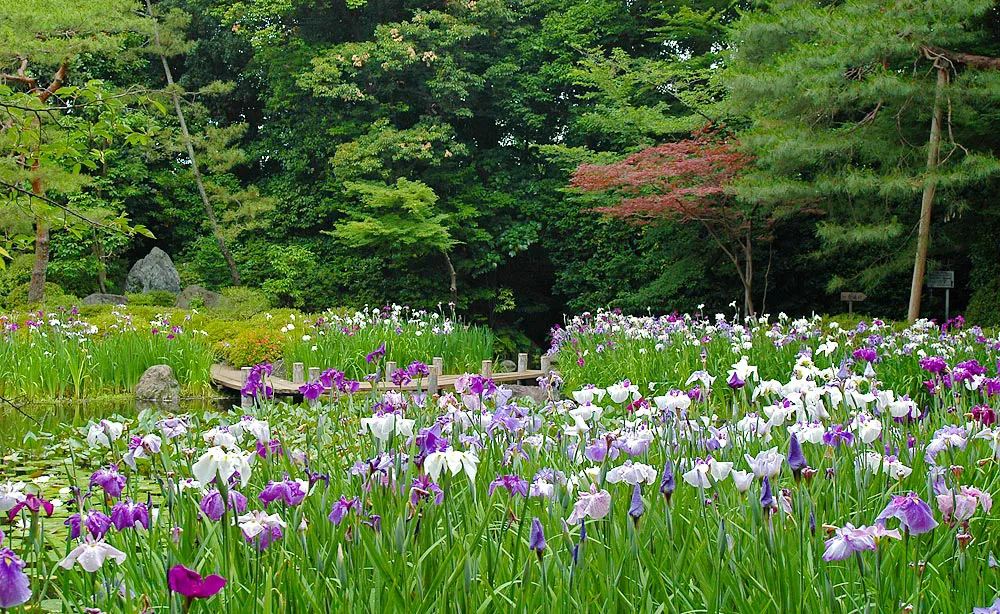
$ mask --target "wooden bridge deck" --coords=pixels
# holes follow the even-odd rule
[[[242,370],[218,363],[211,366],[211,377],[217,386],[239,392],[243,388],[244,376]],[[510,383],[522,380],[533,380],[546,374],[544,370],[536,369],[505,373],[493,373],[489,376],[497,383]],[[300,396],[299,387],[301,385],[279,377],[269,377],[269,382],[277,396]],[[437,379],[437,385],[439,389],[453,388],[460,375],[440,375]],[[380,389],[387,390],[391,389],[409,391],[417,391],[416,382],[399,387],[390,382],[378,384]],[[371,391],[373,385],[366,381],[360,381],[360,391]],[[425,377],[420,384],[425,391],[428,386],[428,381]]]

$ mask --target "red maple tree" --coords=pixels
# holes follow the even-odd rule
[[[744,304],[747,314],[754,314],[752,291],[753,287],[753,245],[755,241],[769,240],[773,220],[762,216],[758,206],[737,200],[730,186],[753,162],[752,157],[738,150],[738,141],[728,137],[720,130],[709,127],[693,134],[691,138],[650,147],[610,165],[582,164],[572,173],[570,186],[589,193],[601,193],[622,198],[616,205],[592,209],[606,215],[638,224],[667,220],[700,223],[715,243],[723,250],[735,267],[744,289]]]

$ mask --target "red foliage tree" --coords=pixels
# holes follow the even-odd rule
[[[772,220],[762,217],[758,206],[737,201],[731,188],[733,183],[754,160],[737,149],[739,144],[716,131],[707,130],[693,134],[692,138],[648,148],[610,165],[583,164],[576,169],[571,178],[570,186],[589,193],[600,193],[622,198],[616,205],[594,208],[598,212],[633,223],[642,224],[665,220],[700,223],[733,264],[744,287],[744,304],[747,314],[754,314],[752,293],[753,285],[753,243],[769,239]]]

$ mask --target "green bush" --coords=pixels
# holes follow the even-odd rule
[[[72,306],[65,303],[71,303],[79,301],[74,297],[66,295],[62,288],[58,285],[50,282],[46,282],[45,287],[45,299],[44,304],[56,307],[63,306]],[[14,287],[7,296],[6,301],[6,305],[8,309],[29,305],[28,296],[30,282],[26,282]]]
[[[129,305],[140,306],[174,307],[176,300],[176,295],[168,291],[158,290],[146,293],[132,294],[127,295]]]
[[[239,286],[223,288],[220,292],[225,299],[222,305],[211,310],[212,314],[218,317],[236,319],[248,319],[267,310],[270,306],[270,301],[264,292],[251,288]]]
[[[1000,279],[993,278],[973,292],[968,305],[965,316],[968,323],[987,327],[1000,326]]]
[[[4,301],[16,287],[29,282],[34,258],[32,254],[22,254],[17,256],[9,262],[4,270],[0,270],[0,301]]]

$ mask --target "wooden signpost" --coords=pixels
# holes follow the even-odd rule
[[[945,320],[948,321],[950,314],[950,289],[954,288],[954,271],[932,271],[927,274],[926,279],[926,284],[929,289],[940,288],[945,290]]]
[[[867,298],[864,293],[856,292],[841,292],[840,299],[843,302],[848,302],[849,306],[849,313],[853,313],[853,302],[863,302]]]

